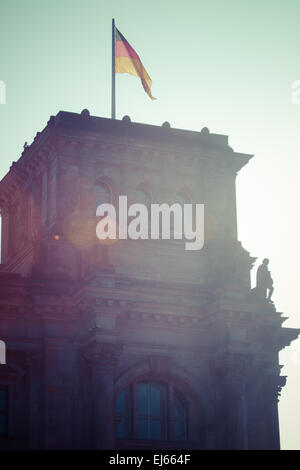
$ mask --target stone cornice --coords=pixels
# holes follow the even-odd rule
[[[29,188],[33,178],[59,154],[72,156],[83,160],[86,165],[88,159],[98,161],[104,158],[110,165],[116,157],[119,163],[126,160],[126,164],[141,164],[150,169],[159,169],[164,164],[189,172],[205,167],[222,172],[235,172],[248,162],[252,155],[236,153],[228,146],[227,136],[212,134],[208,132],[198,132],[120,121],[88,116],[84,116],[73,113],[59,112],[57,116],[52,116],[44,130],[37,134],[32,144],[24,148],[20,159],[12,164],[10,170],[0,183],[0,204],[5,207],[11,205],[21,192]]]
[[[245,162],[243,160],[249,160],[252,156],[244,154],[237,154],[231,151],[224,156],[224,150],[215,152],[213,155],[205,149],[181,148],[177,146],[172,149],[164,145],[160,146],[156,143],[142,143],[135,139],[130,140],[108,134],[87,135],[87,133],[81,134],[68,129],[67,131],[57,128],[56,134],[51,137],[50,141],[57,153],[69,163],[80,165],[92,165],[105,163],[111,166],[124,164],[136,167],[140,165],[148,170],[152,169],[156,171],[160,171],[161,167],[166,165],[170,168],[189,173],[196,171],[201,171],[205,170],[207,174],[211,173],[214,177],[217,173],[235,174]]]

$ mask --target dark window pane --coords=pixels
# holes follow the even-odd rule
[[[151,384],[150,393],[150,415],[153,416],[160,416],[161,412],[161,407],[162,391],[163,391],[162,387],[156,384]]]
[[[151,420],[150,423],[150,439],[157,440],[158,440],[162,439],[161,426],[161,421],[159,420]]]
[[[187,415],[185,402],[175,393],[172,398],[172,410],[171,421],[172,429],[168,429],[167,424],[167,406],[170,399],[167,387],[159,383],[153,382],[141,382],[136,384],[136,409],[131,409],[133,399],[132,395],[133,387],[128,387],[119,394],[116,404],[117,433],[117,437],[122,438],[130,438],[156,440],[173,439],[177,441],[187,441]],[[135,434],[133,437],[132,419],[136,420]]]
[[[142,439],[147,439],[149,438],[148,427],[148,420],[146,419],[138,419],[137,422],[137,438]]]
[[[183,418],[185,414],[185,408],[183,402],[175,395],[174,394],[173,401],[173,416],[176,418],[180,417]]]
[[[126,433],[125,420],[121,418],[121,419],[122,420],[118,421],[117,428],[117,437],[120,438],[124,438],[126,437]]]
[[[140,383],[137,387],[137,411],[138,415],[140,415],[147,416],[149,411],[148,402],[148,384],[144,383]]]
[[[147,383],[139,383],[137,386],[137,400],[138,404],[137,414],[138,412],[137,430],[138,438],[143,439],[147,439],[160,440],[164,438],[166,433],[163,431],[166,426],[166,412],[167,408],[166,404],[167,400],[167,391],[166,387],[158,383],[152,382]]]

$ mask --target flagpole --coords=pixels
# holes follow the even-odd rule
[[[112,19],[112,86],[111,105],[111,118],[114,119],[116,118],[116,112],[115,93],[115,21],[116,20]]]

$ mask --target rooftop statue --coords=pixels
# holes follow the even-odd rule
[[[270,302],[272,302],[271,298],[274,290],[273,285],[273,280],[271,276],[271,274],[268,268],[269,260],[270,259],[265,258],[260,266],[258,267],[256,277],[256,289],[258,294],[265,298]]]

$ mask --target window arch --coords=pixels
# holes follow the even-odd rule
[[[118,439],[135,439],[164,441],[162,440],[187,441],[187,406],[185,400],[168,384],[156,381],[140,381],[126,387],[118,396],[116,402],[116,419],[117,425],[116,434]]]
[[[97,207],[102,204],[107,203],[111,203],[112,201],[112,197],[111,190],[110,186],[106,183],[100,180],[95,183],[94,188],[94,210],[96,211]]]

